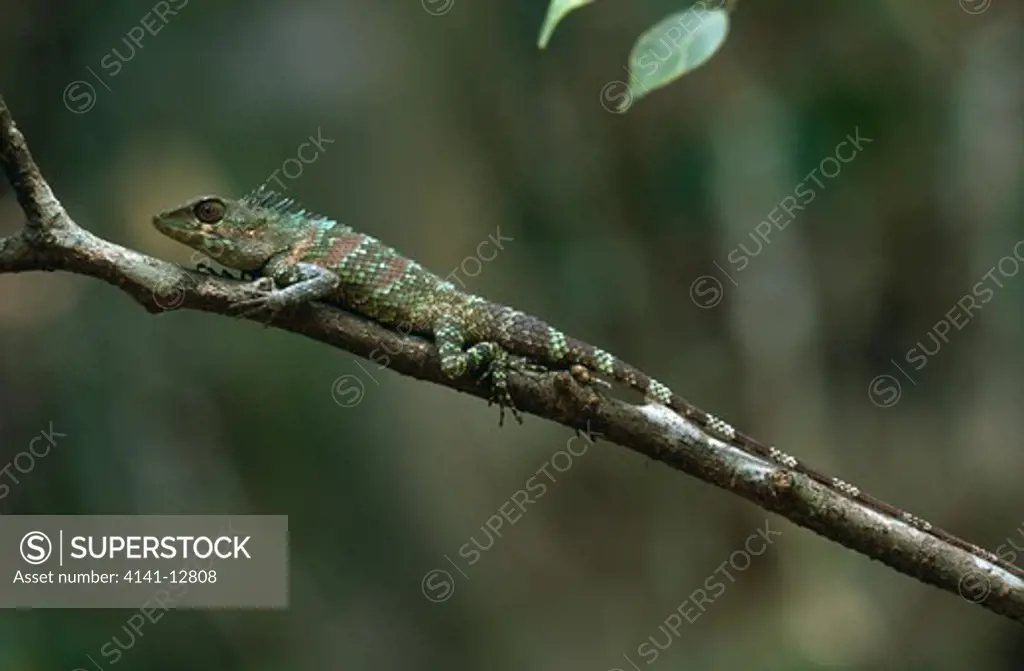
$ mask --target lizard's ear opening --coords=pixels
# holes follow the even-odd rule
[[[209,224],[214,224],[220,222],[223,218],[226,211],[226,207],[224,202],[217,198],[208,198],[197,203],[194,207],[193,212],[195,217],[201,222]]]

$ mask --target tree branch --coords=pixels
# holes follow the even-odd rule
[[[981,558],[901,521],[886,517],[809,479],[745,453],[701,431],[699,427],[661,406],[636,406],[602,396],[576,383],[568,373],[537,375],[512,373],[509,377],[510,392],[519,410],[607,439],[747,499],[802,526],[904,573],[1017,621],[1024,623],[1024,572],[1009,563]],[[76,224],[58,202],[35,163],[4,101],[0,96],[0,160],[28,221],[19,233],[0,239],[0,273],[61,270],[96,277],[125,291],[151,313],[184,308],[229,315],[232,303],[251,297],[241,282],[187,272],[175,265],[155,259],[98,238]],[[388,366],[399,373],[488,399],[490,390],[472,380],[449,381],[441,372],[437,353],[430,342],[388,330],[373,322],[325,305],[316,304],[271,318],[269,325],[297,333],[368,359],[386,342],[402,344],[397,354],[390,348]]]

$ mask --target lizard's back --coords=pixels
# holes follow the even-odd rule
[[[316,264],[338,275],[341,280],[334,302],[339,306],[388,325],[423,334],[431,334],[433,326],[442,314],[461,309],[463,297],[454,285],[374,237],[359,232],[346,225],[325,221],[310,229],[310,234],[299,243],[293,252],[296,260]]]
[[[335,304],[393,327],[435,337],[436,329],[443,323],[456,325],[466,345],[492,340],[514,354],[532,357],[550,365],[565,362],[557,347],[552,349],[552,338],[557,346],[562,334],[542,320],[517,310],[462,291],[453,284],[375,238],[331,221],[324,221],[296,246],[297,260],[313,263],[337,274],[341,280]]]

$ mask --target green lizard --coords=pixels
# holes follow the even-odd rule
[[[695,407],[661,383],[608,352],[571,337],[532,316],[463,291],[377,240],[331,219],[308,212],[274,192],[262,188],[240,200],[205,195],[153,217],[157,230],[233,269],[253,273],[258,279],[250,285],[255,297],[235,304],[240,314],[271,313],[318,300],[361,315],[382,324],[431,338],[437,348],[443,374],[452,379],[471,374],[490,381],[494,400],[503,411],[508,406],[520,422],[507,390],[507,373],[511,369],[573,370],[578,379],[587,380],[590,373],[602,374],[643,394],[647,401],[665,406],[732,446],[801,474],[847,497],[1019,574],[1019,570],[988,551],[935,527],[913,515],[860,491],[857,487],[808,468],[789,455],[746,436],[722,420]]]

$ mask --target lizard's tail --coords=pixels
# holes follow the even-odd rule
[[[740,432],[727,422],[698,408],[660,382],[615,356],[587,343],[566,337],[568,352],[567,358],[571,364],[579,364],[598,374],[602,374],[643,394],[646,400],[666,406],[684,418],[694,421],[720,438],[734,445],[767,459],[788,465],[796,463],[792,458]],[[831,483],[831,479],[809,470],[805,473],[825,483]]]
[[[693,417],[693,406],[680,396],[676,394],[667,386],[612,354],[590,344],[566,336],[565,340],[567,353],[564,360],[571,364],[581,365],[598,375],[604,375],[644,395],[645,399],[664,405],[686,417]]]
[[[570,337],[538,318],[508,307],[495,304],[478,306],[478,310],[491,311],[490,317],[499,325],[495,338],[505,350],[526,356],[533,360],[557,369],[580,365],[599,376],[603,375],[644,395],[645,399],[667,407],[683,417],[694,421],[737,445],[767,458],[774,458],[773,450],[740,433],[727,423],[699,409],[650,376],[610,353],[583,341]]]
[[[777,461],[782,458],[786,464],[791,458],[738,431],[728,423],[698,408],[673,391],[669,387],[610,353],[587,343],[565,336],[567,354],[565,358],[570,364],[579,364],[600,375],[604,375],[643,394],[646,400],[666,406],[684,418],[697,422],[701,426],[733,444],[765,458]],[[822,481],[829,482],[828,478],[820,476]]]
[[[666,406],[688,418],[700,418],[693,414],[693,406],[677,395],[668,387],[610,353],[592,345],[568,336],[536,317],[498,304],[490,304],[476,309],[493,311],[492,317],[499,326],[495,340],[508,351],[527,356],[533,360],[555,368],[568,368],[573,365],[582,365],[595,375],[605,376],[642,394],[646,399]]]
[[[852,485],[836,478],[827,476],[799,462],[795,458],[738,431],[727,423],[694,406],[663,384],[611,354],[584,342],[569,338],[552,329],[552,351],[562,355],[557,358],[552,357],[550,363],[564,365],[581,365],[597,374],[602,374],[643,394],[647,400],[665,405],[683,417],[693,421],[736,447],[791,469],[837,492],[890,517],[907,523],[961,549],[994,563],[1018,576],[1024,575],[1017,567],[1002,560],[991,552],[932,525],[924,520],[864,492]]]

